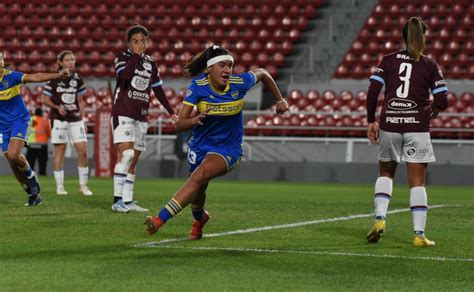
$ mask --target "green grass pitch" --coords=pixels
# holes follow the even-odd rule
[[[12,176],[2,176],[0,182],[0,291],[217,291],[273,291],[296,290],[303,291],[340,290],[471,290],[474,285],[474,211],[473,188],[428,186],[429,205],[449,205],[430,210],[428,214],[427,236],[438,244],[426,250],[411,246],[412,234],[411,214],[407,211],[389,215],[386,232],[378,244],[368,245],[365,237],[372,224],[372,217],[355,218],[325,222],[326,219],[373,213],[373,185],[311,184],[276,182],[247,182],[219,180],[211,183],[208,190],[207,208],[212,216],[204,232],[215,236],[196,241],[178,241],[152,247],[144,247],[139,244],[186,237],[191,226],[192,218],[189,206],[167,223],[156,235],[149,237],[145,234],[143,221],[147,213],[116,214],[111,211],[112,179],[91,179],[89,186],[94,193],[91,198],[77,194],[77,177],[66,178],[67,196],[56,196],[53,177],[41,177],[43,204],[37,207],[25,207],[26,197]],[[135,199],[155,214],[170,198],[185,180],[138,179],[135,188]],[[408,187],[396,184],[389,210],[408,208]],[[230,231],[310,221],[322,220],[317,224],[226,235]]]

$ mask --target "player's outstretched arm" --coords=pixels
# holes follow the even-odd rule
[[[69,71],[68,69],[64,69],[57,73],[41,73],[25,74],[25,76],[23,79],[23,83],[28,83],[43,82],[60,78],[64,77],[69,75]]]
[[[261,81],[264,85],[267,88],[272,92],[275,97],[276,101],[276,113],[278,114],[282,114],[287,111],[289,106],[287,102],[282,95],[276,83],[273,78],[268,71],[262,68],[258,68],[251,71],[255,74],[256,78],[256,83]]]

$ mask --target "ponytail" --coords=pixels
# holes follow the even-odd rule
[[[425,47],[425,36],[427,28],[427,25],[423,22],[421,18],[417,17],[411,17],[403,27],[403,35],[410,57],[416,61],[419,61]]]
[[[227,49],[214,45],[210,47],[199,53],[190,60],[185,66],[185,71],[189,76],[193,77],[198,75],[204,71],[207,67],[207,61],[212,58],[222,55],[232,55]]]

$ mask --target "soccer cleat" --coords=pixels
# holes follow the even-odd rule
[[[413,245],[416,247],[428,247],[435,246],[435,241],[432,241],[423,236],[415,236],[413,241]]]
[[[68,194],[64,187],[65,186],[57,186],[57,187],[56,191],[57,195],[66,195]]]
[[[79,192],[83,194],[85,196],[92,196],[93,194],[87,186],[88,185],[80,185],[80,187]]]
[[[149,212],[149,209],[143,208],[136,204],[136,201],[133,201],[131,202],[124,205],[131,211],[134,212]]]
[[[26,202],[25,206],[37,206],[41,204],[42,203],[42,199],[41,199],[40,195],[34,195],[30,196],[29,197],[27,203]]]
[[[161,224],[160,220],[161,221],[158,217],[147,216],[144,222],[144,223],[146,226],[146,231],[149,236],[151,236],[157,232],[162,224]]]
[[[111,207],[114,212],[125,213],[131,212],[130,211],[130,209],[124,204],[122,200],[120,200],[112,205],[112,207]]]
[[[381,220],[377,220],[370,231],[367,236],[367,239],[369,243],[377,243],[381,236],[382,233],[383,235],[385,228],[385,220],[383,219]]]
[[[189,234],[189,240],[198,240],[202,238],[203,234],[202,230],[203,230],[204,225],[209,221],[210,217],[209,213],[206,210],[203,215],[203,219],[201,220],[194,220],[192,226],[192,228]]]
[[[38,180],[35,172],[32,172],[31,176],[28,178],[27,179],[26,184],[27,186],[30,190],[32,196],[36,196],[40,194],[41,188],[40,184]]]

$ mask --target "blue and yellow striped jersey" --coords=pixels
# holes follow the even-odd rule
[[[203,112],[209,110],[208,116],[204,119],[202,126],[198,125],[194,127],[190,145],[228,146],[233,147],[238,147],[242,144],[243,128],[243,123],[242,112],[245,94],[256,82],[256,76],[252,71],[244,73],[230,76],[229,81],[224,91],[220,91],[214,88],[210,82],[208,74],[202,74],[193,80],[188,88],[188,91],[183,103],[187,105],[196,106],[199,112]]]
[[[15,121],[23,119],[29,119],[30,115],[20,94],[20,87],[23,82],[25,74],[20,72],[3,69],[3,78],[0,79],[0,124],[6,125],[10,124]]]

